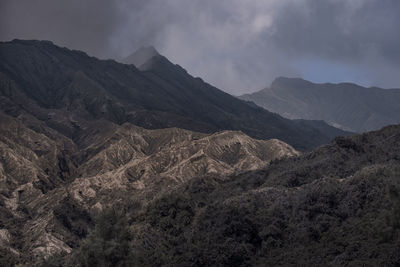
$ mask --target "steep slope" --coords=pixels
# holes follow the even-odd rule
[[[298,149],[305,150],[327,142],[339,133],[343,135],[348,134],[331,127],[314,127],[313,123],[300,124],[246,103],[209,85],[198,78],[193,78],[182,68],[169,62],[164,56],[156,55],[140,67],[147,70],[142,72],[132,65],[121,64],[111,60],[99,60],[80,52],[58,47],[49,42],[13,40],[15,41],[0,43],[0,82],[1,108],[5,113],[16,116],[24,110],[63,134],[73,139],[78,138],[82,130],[88,127],[88,122],[103,119],[119,124],[129,122],[142,127],[153,129],[175,127],[208,133],[224,130],[240,130],[254,138],[265,139],[277,138],[286,142]]]
[[[382,127],[387,125],[400,123],[400,89],[395,89],[365,88],[352,83],[329,84],[316,84],[300,79],[278,78],[272,83],[270,87],[255,93],[240,96],[241,99],[251,101],[262,107],[291,119],[322,120],[336,127],[356,132],[361,132],[380,129]]]
[[[34,262],[45,256],[61,252],[69,253],[79,245],[80,239],[86,236],[89,227],[93,225],[93,213],[107,206],[116,204],[127,196],[133,196],[139,203],[143,203],[174,187],[199,175],[216,174],[231,175],[267,166],[270,161],[278,158],[295,156],[299,153],[288,145],[278,140],[255,140],[240,132],[225,131],[209,135],[176,128],[149,130],[126,123],[121,126],[107,121],[91,124],[75,142],[57,132],[40,121],[28,115],[20,115],[17,119],[0,113],[0,253],[7,251],[7,255],[25,262]]]
[[[78,168],[79,176],[93,181],[104,180],[109,180],[123,184],[131,184],[138,189],[142,189],[146,186],[154,183],[154,179],[163,179],[181,182],[198,175],[215,174],[226,176],[245,171],[257,169],[264,167],[273,159],[298,155],[297,151],[285,143],[275,139],[266,141],[253,139],[240,132],[225,131],[209,135],[197,133],[175,128],[156,130],[148,130],[127,124],[114,129],[114,134],[101,143],[92,145],[84,151],[102,149]]]
[[[229,95],[204,82],[199,78],[194,78],[187,73],[182,67],[173,64],[166,58],[161,55],[158,55],[153,57],[147,62],[140,67],[144,75],[155,81],[160,82],[160,86],[164,86],[165,82],[171,85],[178,90],[183,98],[183,102],[190,103],[191,109],[187,108],[189,113],[198,120],[210,122],[214,125],[223,125],[224,129],[241,130],[253,137],[263,139],[267,133],[275,132],[279,139],[286,141],[296,147],[293,142],[297,143],[298,137],[293,135],[293,130],[303,137],[301,137],[303,143],[301,147],[308,146],[308,141],[318,142],[322,141],[321,134],[330,138],[341,135],[348,135],[349,133],[329,126],[320,121],[283,121],[281,117],[275,114],[261,110],[257,110],[256,106],[250,104],[244,105],[233,98]],[[210,103],[213,105],[205,108],[204,102]],[[196,102],[190,102],[189,99],[196,99]],[[227,115],[230,120],[225,120]],[[272,135],[267,138],[274,138]],[[247,109],[251,106],[252,110]]]

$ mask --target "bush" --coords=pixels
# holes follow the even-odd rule
[[[113,208],[109,208],[98,215],[94,230],[90,231],[86,239],[83,241],[79,250],[77,259],[80,266],[96,266],[100,267],[117,266],[133,266],[133,259],[130,248],[131,235],[125,214],[124,213]]]

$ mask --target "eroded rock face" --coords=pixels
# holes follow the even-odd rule
[[[15,252],[33,259],[61,252],[69,252],[79,244],[79,240],[86,236],[88,229],[92,224],[92,214],[121,200],[122,195],[134,195],[141,201],[145,203],[148,198],[156,195],[196,176],[217,174],[223,177],[265,167],[270,161],[278,158],[295,156],[300,154],[289,145],[276,139],[266,140],[257,140],[237,131],[225,131],[212,134],[206,134],[175,128],[149,130],[127,123],[119,125],[106,121],[87,122],[80,120],[83,130],[73,139],[61,134],[26,114],[21,114],[17,118],[0,113],[0,175],[1,189],[0,202],[1,206],[0,229],[1,239],[0,246],[10,248]]]

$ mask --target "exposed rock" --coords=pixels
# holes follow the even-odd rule
[[[143,202],[162,191],[156,189],[163,185],[161,190],[168,190],[174,186],[200,175],[216,174],[226,176],[264,167],[273,159],[295,156],[300,153],[285,143],[275,139],[266,141],[253,139],[241,132],[225,131],[212,134],[206,134],[175,128],[149,130],[126,123],[121,126],[110,122],[89,123],[75,141],[67,137],[58,138],[60,134],[35,119],[26,123],[26,116],[15,118],[0,113],[0,164],[0,180],[3,184],[0,198],[11,217],[0,217],[0,222],[5,225],[12,225],[14,220],[20,221],[24,226],[12,231],[4,229],[1,239],[3,244],[12,238],[18,246],[7,245],[22,255],[38,258],[60,252],[69,253],[86,234],[92,220],[90,213],[95,213],[119,201],[119,195],[134,194]]]

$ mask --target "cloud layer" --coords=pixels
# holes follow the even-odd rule
[[[68,0],[1,0],[0,5],[0,40],[8,40],[16,38],[27,39],[47,39],[68,47],[86,51],[90,54],[103,58],[123,58],[142,45],[152,44],[172,61],[181,65],[194,75],[199,76],[230,93],[239,94],[260,89],[266,86],[277,76],[298,76],[318,82],[329,82],[350,81],[369,86],[400,87],[400,15],[400,0],[219,0],[146,0],[115,0]]]

